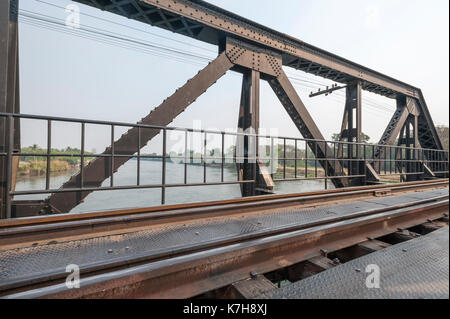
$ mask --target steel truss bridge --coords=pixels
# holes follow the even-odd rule
[[[449,298],[448,242],[448,153],[443,148],[420,89],[384,75],[200,0],[75,0],[80,3],[216,45],[219,53],[213,61],[139,122],[127,123],[21,114],[19,97],[18,0],[1,0],[0,8],[0,298],[373,298]],[[237,133],[169,127],[170,123],[229,70],[244,74]],[[315,95],[345,88],[347,96],[339,141],[326,141],[284,71],[283,65],[337,82],[331,87]],[[67,214],[93,192],[125,189],[161,189],[161,206],[75,214]],[[268,82],[304,138],[265,136],[259,133],[259,86],[261,80]],[[397,108],[380,141],[374,145],[362,143],[362,89],[396,100]],[[239,184],[243,198],[177,205],[165,205],[167,188]],[[20,157],[37,156],[47,159],[45,188],[32,190],[17,190],[15,186]],[[54,123],[75,123],[80,129],[81,153],[52,154]],[[47,151],[42,154],[28,154],[21,149],[21,126],[31,121],[47,123]],[[184,165],[184,181],[173,185],[167,181],[168,135],[174,132],[185,135],[184,154],[174,156]],[[273,194],[274,182],[319,179],[334,185],[336,189],[300,194]],[[59,188],[52,188],[50,172],[51,161],[61,156],[80,158],[80,170]],[[111,144],[102,154],[86,153],[86,129],[91,126],[107,128],[110,132]],[[199,163],[203,166],[203,180],[192,184],[188,177],[188,164],[193,156],[188,148],[188,139],[195,134],[202,140],[203,150]],[[143,183],[141,161],[149,159],[161,161],[161,181],[153,184]],[[132,186],[118,186],[114,173],[129,160],[136,160],[136,181]],[[383,267],[383,285],[378,289],[367,289],[364,269],[369,263]],[[81,278],[79,290],[66,285],[67,265],[77,265]],[[141,149],[157,135],[163,136],[160,155],[146,155]],[[210,160],[220,167],[220,179],[212,182],[206,172]],[[231,163],[237,167],[237,179],[230,181],[224,177],[225,163]],[[219,140],[220,153],[211,155],[210,135]],[[20,200],[22,195],[47,195],[46,200]],[[401,183],[382,183],[396,175]],[[232,138],[234,150],[228,152],[226,141]],[[124,135],[116,136],[117,129],[130,129]]]
[[[234,154],[234,160],[241,156],[242,161],[237,161],[238,179],[243,197],[272,193],[274,181],[319,178],[332,182],[337,188],[377,183],[384,174],[398,174],[404,182],[448,176],[448,153],[444,151],[424,98],[420,89],[350,61],[200,0],[74,0],[77,2],[161,28],[218,46],[218,57],[136,124],[99,122],[83,120],[32,116],[20,114],[18,34],[18,0],[5,0],[0,3],[0,132],[0,171],[1,217],[6,218],[70,212],[92,192],[98,190],[123,188],[114,185],[114,172],[133,157],[141,160],[140,150],[158,134],[163,134],[163,179],[159,185],[141,185],[139,178],[139,164],[135,188],[161,188],[163,204],[167,187],[192,186],[185,180],[184,184],[170,185],[165,182],[166,138],[169,124],[213,84],[230,70],[243,74],[242,92],[238,124],[240,131],[246,132],[250,130],[256,134],[243,134],[243,154]],[[340,142],[326,142],[319,128],[315,123],[284,71],[283,65],[322,77],[345,85],[346,99]],[[267,167],[262,163],[258,151],[251,153],[251,147],[270,137],[259,136],[259,93],[261,80],[267,81],[292,119],[304,139],[280,138],[284,142],[283,175],[278,177],[268,173]],[[14,196],[31,193],[15,191],[15,181],[20,156],[28,155],[21,152],[20,137],[20,125],[23,117],[48,121],[48,153],[39,155],[47,157],[46,188],[36,193],[50,195],[45,201],[14,201]],[[78,122],[81,128],[82,153],[72,155],[81,157],[80,172],[69,180],[59,189],[50,189],[49,176],[52,125],[55,121]],[[397,108],[379,143],[372,146],[362,144],[362,104],[361,93],[362,89],[396,100]],[[95,159],[85,166],[85,125],[90,123],[111,126],[111,145],[101,154],[95,154]],[[301,160],[315,166],[315,174],[311,177],[305,168],[305,176],[298,176],[297,166],[293,177],[286,177],[286,162]],[[117,140],[113,132],[118,125],[132,128]],[[295,156],[286,156],[286,141],[295,141]],[[302,145],[309,154],[301,157],[297,153],[297,147]],[[224,132],[203,132],[206,145],[206,134],[219,134],[223,136]],[[111,182],[109,187],[101,186],[107,178]],[[324,172],[320,177],[317,171],[318,165]],[[202,159],[206,168],[207,154]],[[202,184],[208,185],[206,175]],[[222,179],[218,184],[227,183]]]

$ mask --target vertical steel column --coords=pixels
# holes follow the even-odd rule
[[[409,97],[399,96],[397,99],[397,108],[404,107],[407,111],[407,115],[405,116],[405,120],[401,128],[398,140],[398,146],[402,146],[408,148],[403,151],[401,149],[396,151],[396,165],[400,173],[407,173],[401,176],[401,181],[414,181],[420,179],[421,175],[411,173],[418,173],[419,169],[417,163],[418,157],[418,153],[416,149],[420,146],[419,137],[419,118],[420,112],[417,107],[415,100]],[[401,154],[401,162],[398,161],[399,156],[398,155],[399,151]]]
[[[239,133],[258,134],[259,130],[259,107],[260,73],[253,70],[243,73],[243,80],[238,125]],[[237,163],[239,179],[243,181],[257,180],[257,168],[255,173],[257,151],[256,138],[245,136],[243,140],[238,137],[244,145],[237,150],[243,150],[243,154],[239,154],[238,159],[239,163]],[[241,192],[243,197],[253,196],[256,195],[256,182],[254,183],[245,183],[241,184]],[[239,160],[243,155],[243,159]]]
[[[0,3],[0,112],[13,113],[20,113],[19,102],[19,78],[18,55],[18,0],[2,0]],[[0,156],[0,218],[7,218],[6,213],[7,195],[9,191],[8,186],[12,191],[15,187],[15,179],[19,162],[19,158],[14,156],[11,163],[7,166],[7,160],[5,156]],[[8,147],[12,148],[14,153],[20,150],[20,128],[19,119],[15,118],[10,128],[6,122],[6,117],[0,120],[0,153],[6,152]],[[9,145],[7,128],[13,135],[13,145]],[[11,180],[7,181],[9,175]]]
[[[401,135],[399,139],[399,146],[404,146],[408,148],[405,151],[405,165],[403,165],[406,169],[406,173],[408,173],[404,179],[406,181],[415,181],[419,179],[420,175],[410,175],[413,173],[417,173],[417,166],[415,161],[417,161],[417,153],[415,149],[419,147],[418,130],[418,115],[410,114],[406,122]]]
[[[349,143],[362,143],[362,101],[361,94],[362,90],[360,81],[356,81],[347,84],[346,91],[346,101],[340,136],[340,141],[343,142],[345,141]],[[363,169],[363,162],[357,160],[361,158],[361,147],[350,144],[347,144],[348,171],[348,175],[359,175]],[[344,149],[344,144],[339,144],[338,153],[338,158],[342,158]],[[358,185],[363,182],[359,180],[354,180],[351,184]]]

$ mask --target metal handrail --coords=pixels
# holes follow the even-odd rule
[[[61,193],[135,189],[161,189],[161,205],[166,203],[166,188],[197,186],[256,183],[256,163],[252,179],[239,179],[235,181],[225,181],[224,174],[225,164],[263,160],[270,162],[272,180],[276,182],[311,180],[324,180],[326,188],[328,181],[344,178],[353,179],[366,179],[367,173],[366,163],[378,163],[376,171],[379,176],[407,176],[424,174],[423,163],[431,165],[436,173],[448,173],[448,151],[399,146],[319,140],[277,136],[268,136],[248,133],[205,130],[126,123],[23,114],[0,113],[0,117],[8,119],[8,148],[0,154],[0,157],[7,157],[8,176],[7,187],[9,191],[7,198],[7,206],[10,214],[12,200],[14,196]],[[11,190],[13,157],[29,157],[32,156],[45,157],[47,163],[45,189],[19,191]],[[13,150],[13,121],[18,118],[43,121],[47,121],[47,153],[29,153]],[[80,179],[77,187],[50,189],[50,165],[52,158],[71,157],[80,158]],[[52,122],[67,122],[80,124],[81,152],[77,153],[52,154]],[[90,158],[107,158],[111,161],[110,186],[86,187],[84,180],[85,161]],[[111,145],[103,154],[94,154],[86,153],[86,124],[109,126],[111,130]],[[138,159],[136,185],[124,186],[116,186],[114,179],[114,161],[119,158]],[[115,127],[138,127],[138,136],[135,154],[117,154],[115,147]],[[141,141],[141,131],[146,129],[161,130],[163,138],[161,155],[142,154],[140,149]],[[158,159],[162,161],[162,172],[161,183],[143,185],[141,178],[141,159]],[[233,144],[235,148],[232,157],[225,153],[225,136],[231,136],[255,139],[253,156],[237,154],[238,140]],[[166,178],[167,164],[170,158],[184,160],[184,183],[168,184]],[[168,131],[180,131],[185,133],[184,155],[169,155],[167,151],[167,135]],[[194,159],[199,160],[198,164],[203,166],[203,183],[189,183],[187,176],[188,161]],[[199,157],[193,156],[193,150],[188,149],[188,133],[199,133],[203,135],[202,153]],[[206,168],[211,160],[219,162],[221,171],[221,182],[208,182]],[[211,134],[221,136],[220,154],[216,156],[207,155],[208,138]],[[256,146],[263,139],[270,139],[270,145],[264,145],[270,149],[270,156],[257,156]],[[323,146],[326,152],[320,156],[311,156],[313,150]],[[383,158],[375,158],[376,148],[385,150]],[[324,161],[329,161],[330,168],[334,168],[335,175],[329,175],[329,166],[320,164]],[[293,174],[287,173],[288,162],[293,162]],[[338,154],[338,145],[343,145],[341,155]],[[295,145],[287,145],[288,141],[294,141]],[[299,148],[299,143],[304,143],[304,149]],[[274,171],[274,161],[279,163]],[[304,165],[299,172],[299,163]],[[276,173],[281,164],[281,172]],[[340,171],[335,170],[340,163]],[[275,145],[276,139],[282,142]],[[295,146],[295,150],[287,149]],[[280,150],[283,155],[278,157]],[[346,145],[349,146],[345,152]]]

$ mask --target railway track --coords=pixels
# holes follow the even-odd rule
[[[193,205],[183,205],[146,209],[86,214],[43,217],[0,222],[0,270],[3,261],[7,259],[6,268],[23,263],[36,263],[37,270],[28,274],[16,276],[2,276],[0,271],[0,296],[18,298],[118,298],[188,298],[214,290],[248,278],[252,274],[263,274],[366,241],[370,238],[377,238],[403,229],[448,216],[448,179],[397,185],[383,185],[303,194],[279,195]],[[78,251],[75,247],[100,238],[101,243],[90,246],[82,251],[94,254],[95,258],[79,263],[82,281],[80,289],[67,289],[64,283],[67,276],[64,262],[70,263]],[[56,266],[39,268],[39,257],[47,255],[54,259]],[[157,243],[152,247],[139,250],[134,248],[145,242],[147,246],[153,240]],[[192,232],[194,240],[183,241],[184,232]],[[139,244],[129,237],[140,233]],[[212,236],[202,238],[202,232],[207,233],[210,228]],[[105,247],[113,247],[112,251],[105,252]],[[169,241],[171,245],[166,244],[161,238]],[[228,234],[220,232],[229,228]],[[244,225],[249,231],[241,231]],[[130,247],[124,245],[131,242]]]
[[[295,194],[274,195],[190,204],[160,206],[147,208],[129,209],[113,211],[47,216],[5,220],[0,220],[0,250],[11,245],[18,247],[32,243],[45,243],[50,238],[74,238],[97,233],[121,233],[125,231],[151,226],[158,226],[166,224],[233,215],[301,205],[307,207],[360,199],[376,196],[393,195],[410,191],[419,191],[439,187],[448,187],[448,179],[416,182],[359,187]]]

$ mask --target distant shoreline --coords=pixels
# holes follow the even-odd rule
[[[47,169],[47,161],[29,161],[27,162],[20,162],[17,177],[38,177],[46,175]],[[64,173],[73,170],[77,169],[78,165],[74,165],[62,160],[51,160],[50,171],[51,174],[56,173]]]

